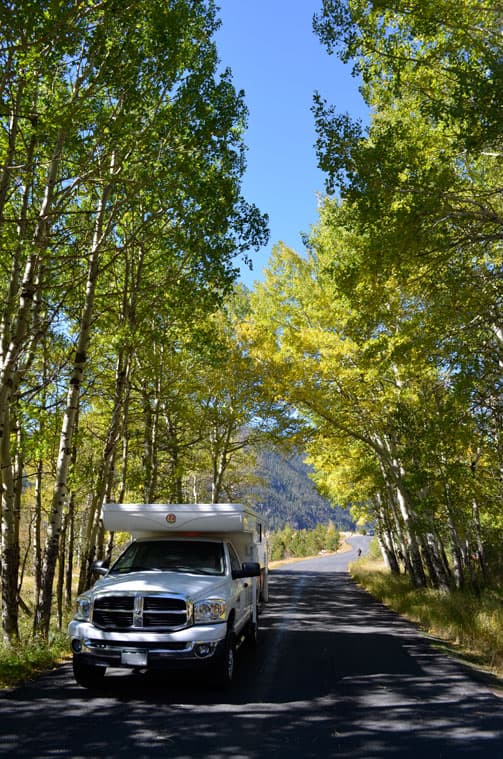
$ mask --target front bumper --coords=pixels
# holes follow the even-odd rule
[[[201,666],[214,660],[223,650],[225,644],[226,624],[195,626],[168,634],[137,632],[110,632],[101,630],[88,623],[73,621],[68,625],[72,652],[89,663],[104,666],[149,669],[176,668],[182,666]]]

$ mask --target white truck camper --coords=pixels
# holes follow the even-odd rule
[[[78,597],[76,613],[69,626],[75,680],[84,687],[95,688],[102,682],[107,667],[143,670],[172,669],[186,666],[204,668],[222,685],[229,684],[233,677],[236,651],[242,642],[257,643],[259,605],[268,600],[268,564],[265,520],[251,509],[239,504],[126,504],[106,503],[102,508],[103,527],[110,531],[131,533],[132,541],[110,568],[103,562],[95,562],[94,569],[101,576],[92,588]]]

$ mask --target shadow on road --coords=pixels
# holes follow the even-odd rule
[[[432,648],[413,627],[373,600],[343,573],[298,571],[290,569],[273,572],[270,603],[262,617],[262,636],[255,654],[240,652],[236,683],[228,693],[216,690],[210,681],[183,674],[169,675],[124,674],[117,670],[107,674],[103,691],[92,695],[73,683],[68,665],[0,698],[0,756],[93,758],[99,756],[144,759],[154,757],[260,759],[264,757],[343,757],[365,759],[387,757],[418,759],[473,757],[503,759],[503,703],[471,681],[455,663]]]

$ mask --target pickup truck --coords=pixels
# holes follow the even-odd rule
[[[78,597],[76,613],[69,626],[75,680],[83,687],[92,688],[99,686],[108,668],[124,668],[146,670],[188,667],[203,669],[221,685],[228,685],[234,676],[236,649],[247,639],[253,646],[257,640],[259,606],[267,597],[267,551],[264,522],[256,513],[239,504],[104,504],[103,521],[107,530],[132,532],[133,540],[110,567],[101,562],[95,563],[95,571],[101,575],[93,587]]]

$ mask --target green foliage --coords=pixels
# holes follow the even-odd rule
[[[494,534],[502,529],[501,486],[495,485],[503,463],[501,379],[503,332],[501,327],[503,211],[499,165],[503,141],[500,20],[497,12],[472,0],[432,2],[326,0],[314,26],[327,48],[354,62],[363,79],[363,94],[372,111],[367,130],[316,97],[315,106],[320,166],[328,175],[328,190],[339,195],[321,203],[319,224],[312,231],[306,256],[277,245],[264,280],[252,295],[253,315],[243,329],[271,397],[281,401],[296,424],[319,492],[350,509],[356,518],[376,523],[392,571],[407,570],[416,585],[444,588],[486,585],[497,573],[501,561],[494,552]],[[478,89],[481,93],[479,121],[474,112]]]
[[[270,552],[270,559],[274,561],[291,558],[298,558],[316,555],[323,551],[334,552],[338,550],[341,544],[340,533],[331,521],[326,524],[318,524],[313,530],[306,529],[294,530],[288,523],[283,529],[272,532],[269,538]]]
[[[370,542],[369,549],[367,555],[370,560],[380,561],[382,559],[382,555],[380,547],[378,541],[375,536]]]
[[[232,366],[229,379],[238,375],[227,345],[218,363],[203,346],[205,342],[224,343],[207,325],[238,277],[235,259],[266,243],[267,218],[242,196],[247,112],[243,93],[235,90],[230,70],[221,70],[214,37],[219,21],[213,0],[134,0],[130,3],[25,2],[6,3],[0,31],[0,269],[3,274],[0,289],[0,436],[8,443],[2,447],[2,567],[4,636],[16,639],[19,529],[15,487],[21,490],[19,470],[38,485],[32,493],[55,492],[47,519],[45,497],[32,506],[38,517],[31,526],[38,561],[44,555],[43,589],[37,617],[46,631],[59,538],[68,519],[80,527],[84,545],[67,555],[91,556],[99,539],[99,503],[114,490],[174,498],[180,494],[180,479],[202,464],[191,459],[193,444],[204,437],[210,448],[210,416],[203,391],[211,373],[211,389],[222,418],[234,387],[223,387],[217,376]],[[232,419],[234,442],[244,414],[242,404]],[[230,470],[219,451],[219,464]],[[30,515],[22,514],[23,529]]]

